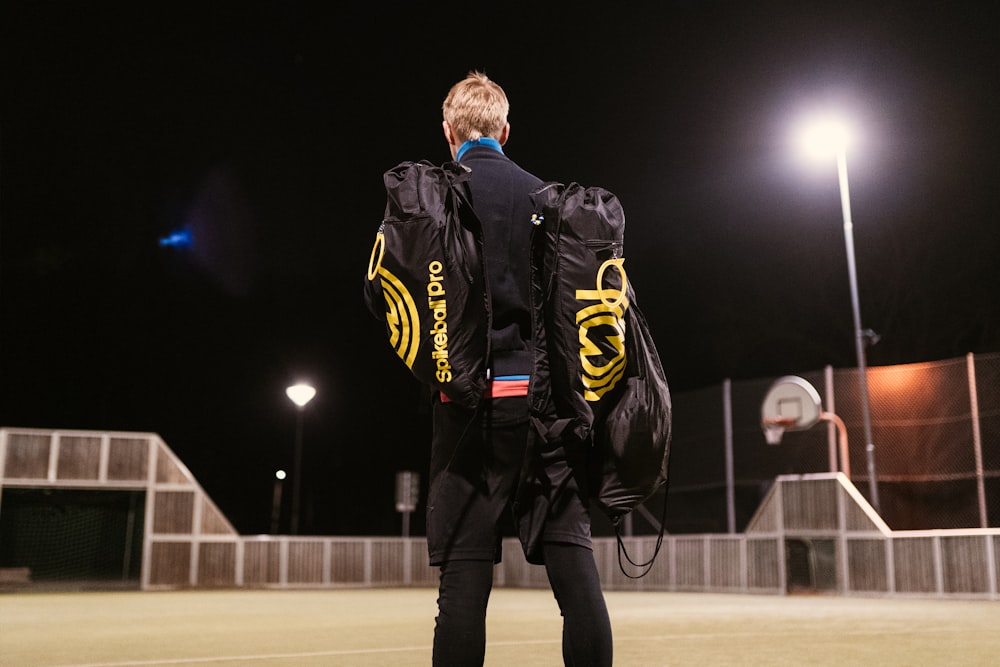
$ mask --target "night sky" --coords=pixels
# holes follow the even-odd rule
[[[0,7],[0,411],[2,426],[156,432],[169,444],[241,533],[268,532],[274,470],[291,468],[296,414],[283,389],[302,378],[319,390],[304,414],[302,532],[316,534],[399,534],[393,495],[396,470],[425,470],[429,436],[426,397],[394,356],[378,324],[364,310],[360,288],[384,205],[381,173],[404,160],[448,160],[439,107],[450,85],[475,68],[503,84],[511,100],[509,156],[545,180],[600,185],[618,195],[626,212],[626,264],[675,393],[735,380],[856,365],[843,225],[835,163],[809,164],[792,143],[795,123],[814,110],[837,109],[851,120],[855,137],[847,156],[862,318],[881,338],[867,353],[872,367],[1000,351],[1000,172],[1000,48],[991,2],[735,2],[678,0],[594,9],[579,3],[490,4],[261,2],[145,3],[4,2]],[[193,235],[192,247],[162,246],[159,240],[185,228]]]

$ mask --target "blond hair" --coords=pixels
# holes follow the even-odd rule
[[[459,141],[477,140],[483,137],[499,138],[507,122],[509,102],[503,89],[481,72],[471,71],[467,77],[454,85],[447,94],[442,107],[444,120],[449,124]]]

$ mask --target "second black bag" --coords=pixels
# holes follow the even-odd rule
[[[532,279],[533,296],[544,312],[535,329],[536,346],[542,348],[536,357],[547,363],[546,395],[532,396],[539,408],[550,395],[559,420],[568,424],[558,430],[593,446],[594,501],[617,526],[621,519],[666,484],[671,436],[672,410],[669,389],[649,328],[635,301],[635,292],[624,270],[624,213],[618,198],[602,188],[552,183],[532,194],[538,211],[538,228],[533,242]]]

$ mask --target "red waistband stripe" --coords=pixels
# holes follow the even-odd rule
[[[526,396],[528,392],[529,379],[499,380],[489,381],[484,391],[484,397],[491,398]],[[441,391],[440,398],[443,403],[452,401]]]

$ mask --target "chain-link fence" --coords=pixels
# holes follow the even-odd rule
[[[800,375],[819,391],[825,411],[837,414],[846,426],[849,455],[849,476],[861,493],[872,502],[870,469],[874,467],[878,511],[893,530],[1000,527],[1000,354],[969,355],[963,358],[867,369],[872,439],[871,452],[866,444],[858,369],[826,369]],[[742,532],[777,475],[838,471],[838,434],[834,422],[824,421],[806,430],[785,432],[778,445],[767,445],[761,426],[761,406],[776,377],[733,382],[673,395],[674,422],[666,528],[669,533]]]

